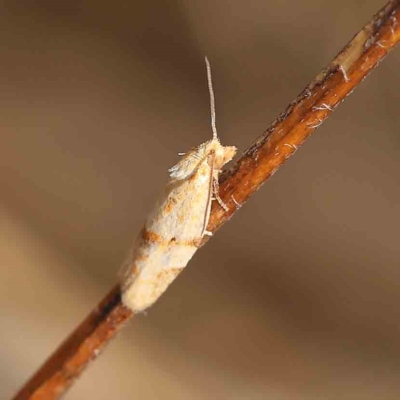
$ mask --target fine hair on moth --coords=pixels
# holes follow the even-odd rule
[[[210,99],[212,138],[185,153],[180,153],[181,158],[179,162],[168,170],[170,179],[157,203],[148,216],[143,228],[134,243],[122,267],[121,282],[122,303],[134,312],[141,312],[151,306],[164,292],[171,283],[188,263],[197,250],[204,235],[211,234],[206,230],[210,216],[212,200],[216,200],[223,209],[228,210],[219,195],[218,177],[223,166],[233,158],[237,150],[235,146],[222,146],[217,135],[215,111],[215,104],[210,65],[206,56],[205,58]]]

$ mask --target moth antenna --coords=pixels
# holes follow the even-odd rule
[[[210,97],[211,117],[211,123],[213,135],[213,139],[218,139],[217,131],[216,126],[215,102],[214,94],[213,90],[211,73],[211,69],[209,61],[207,57],[205,55],[205,59],[207,71],[207,76],[209,92]]]

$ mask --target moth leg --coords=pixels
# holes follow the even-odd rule
[[[218,201],[219,204],[226,212],[230,210],[229,209],[225,203],[222,200],[219,195],[219,185],[218,178],[214,177],[213,180],[213,194],[214,198]]]
[[[215,154],[214,152],[209,156],[211,157],[210,162],[210,169],[211,169],[209,177],[208,190],[208,196],[206,208],[201,236],[202,238],[205,234],[206,235],[211,233],[206,229],[208,224],[210,215],[212,199],[213,190],[214,172]],[[208,162],[208,158],[204,158],[203,162]]]

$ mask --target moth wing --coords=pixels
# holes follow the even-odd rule
[[[187,179],[195,173],[201,163],[204,159],[205,154],[204,153],[204,144],[190,150],[190,151],[183,155],[182,159],[175,165],[168,170],[172,179],[181,180]]]

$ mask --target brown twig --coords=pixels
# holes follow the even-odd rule
[[[266,132],[251,145],[233,167],[221,177],[220,194],[229,210],[225,211],[216,205],[212,209],[208,230],[215,233],[255,191],[281,166],[331,113],[337,106],[395,46],[400,40],[400,0],[388,2],[333,60],[328,67],[319,74],[271,125]],[[107,343],[132,316],[132,312],[126,309],[121,303],[119,286],[117,284],[106,297],[15,396],[15,400],[29,399],[42,400],[55,399],[62,395],[73,383],[90,361],[94,360]]]

